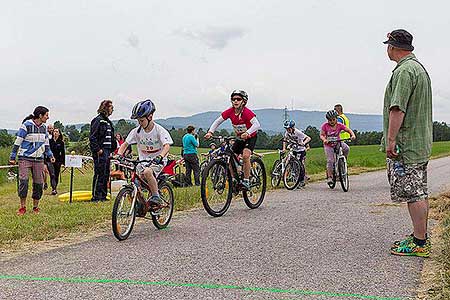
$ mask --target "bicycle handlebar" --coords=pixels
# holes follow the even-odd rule
[[[303,146],[304,148],[305,144],[304,143],[300,143],[296,141],[288,139],[283,138],[279,141],[287,142],[285,143],[291,144],[295,144],[301,146]]]
[[[343,139],[339,139],[332,137],[328,138],[327,137],[328,142],[337,142],[348,141],[352,141],[352,139],[350,138]]]
[[[140,163],[157,163],[153,160],[155,159],[151,159],[137,160],[124,157],[123,157],[119,156],[121,157],[115,158],[113,159],[119,162],[119,163],[126,167],[129,167],[126,165],[121,164],[123,163],[124,162],[135,165],[136,166]]]
[[[234,136],[211,136],[210,139],[214,139],[219,140],[222,142],[226,141],[227,142],[231,141],[232,140],[243,140],[238,137]]]

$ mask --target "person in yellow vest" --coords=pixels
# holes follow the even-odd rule
[[[350,122],[346,115],[343,112],[343,108],[341,104],[337,104],[334,106],[334,110],[336,110],[338,114],[338,115],[337,119],[338,123],[342,123],[344,125],[348,128],[350,128]],[[340,134],[340,139],[348,139],[350,138],[350,134],[344,131],[343,130]]]

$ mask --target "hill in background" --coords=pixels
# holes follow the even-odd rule
[[[163,119],[157,119],[156,122],[168,129],[174,128],[184,128],[190,124],[202,129],[207,130],[212,123],[219,115],[220,111],[209,111],[185,117],[174,117]],[[254,111],[257,116],[263,131],[269,134],[278,133],[284,131],[283,127],[284,115],[284,109],[258,109]],[[360,132],[369,131],[382,131],[382,115],[358,114],[347,113],[347,116],[350,120],[351,129],[355,129]],[[311,111],[293,110],[288,112],[289,118],[295,120],[298,128],[304,129],[308,126],[312,126],[319,129],[325,120],[325,111]],[[230,122],[228,120],[220,127],[228,130],[232,129]],[[78,130],[85,124],[74,124]],[[8,133],[15,135],[16,130],[8,130]],[[135,124],[136,120],[126,120]],[[118,122],[115,119],[114,123]]]
[[[175,117],[164,119],[159,119],[155,121],[169,129],[173,127],[178,128],[183,128],[190,124],[194,125],[198,128],[208,129],[212,122],[219,116],[220,112],[216,111],[210,111],[186,117]],[[260,109],[254,111],[257,116],[263,131],[270,133],[275,133],[284,131],[283,127],[284,115],[284,109]],[[348,113],[347,116],[350,120],[351,128],[361,132],[366,131],[382,131],[382,115],[356,114]],[[313,126],[319,129],[325,120],[325,111],[310,111],[294,110],[288,112],[289,118],[295,120],[298,127],[304,130],[307,126]],[[231,125],[228,121],[223,124],[221,128],[227,129],[231,129]]]

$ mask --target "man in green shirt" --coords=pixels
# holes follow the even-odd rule
[[[432,139],[432,100],[431,81],[425,68],[411,52],[415,49],[412,45],[412,35],[405,30],[399,29],[388,34],[388,40],[383,43],[387,45],[387,52],[389,59],[397,63],[385,91],[383,117],[384,147],[386,151],[389,180],[391,187],[391,199],[395,202],[407,202],[413,225],[413,233],[403,240],[395,242],[391,248],[391,253],[395,255],[428,257],[431,249],[431,244],[427,238],[428,202],[427,179],[427,165],[431,153]]]

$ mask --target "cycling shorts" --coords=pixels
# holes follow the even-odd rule
[[[156,177],[160,174],[162,170],[165,166],[167,164],[167,160],[163,160],[163,163],[161,164],[157,164],[150,162],[139,163],[136,167],[136,173],[140,176],[142,176],[145,170],[149,168],[152,169]]]
[[[245,140],[240,139],[236,139],[232,147],[232,151],[236,154],[242,154],[244,149],[246,148],[252,151],[252,153],[254,149],[256,144],[257,136],[255,136]]]

